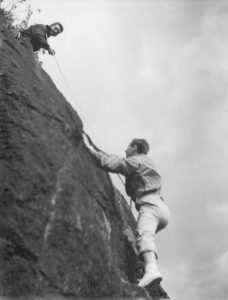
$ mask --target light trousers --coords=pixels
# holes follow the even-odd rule
[[[140,204],[140,206],[137,224],[136,235],[136,241],[138,250],[140,254],[147,251],[153,251],[158,259],[158,255],[155,243],[155,234],[166,227],[169,221],[170,217],[170,212],[167,206],[164,202],[159,195],[149,194],[138,199],[137,199]]]

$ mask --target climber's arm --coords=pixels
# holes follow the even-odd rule
[[[45,48],[43,49],[48,50],[50,49],[50,45],[49,44],[43,35],[39,34],[35,34],[34,36],[33,34],[33,39],[40,47],[41,48]]]
[[[37,45],[41,48],[42,48],[48,51],[49,54],[54,55],[55,53],[54,49],[52,48],[51,47],[45,38],[41,35],[38,35],[38,34],[34,36],[33,39],[36,44]]]
[[[89,142],[86,136],[84,134],[83,136],[84,144],[90,152],[98,161],[101,167],[110,172],[115,173],[119,173],[125,176],[131,174],[133,170],[134,170],[138,168],[138,164],[136,161],[123,158],[119,157],[116,155],[112,154],[108,154],[101,151],[97,151]]]

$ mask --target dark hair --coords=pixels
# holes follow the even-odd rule
[[[140,154],[147,154],[149,150],[149,146],[148,142],[144,139],[133,139],[130,145],[133,146],[137,145],[136,146],[137,148],[137,152]]]
[[[58,25],[59,25],[61,32],[64,30],[63,25],[59,22],[55,22],[53,23],[49,26]]]

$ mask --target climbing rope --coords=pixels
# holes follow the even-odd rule
[[[80,107],[76,98],[63,72],[60,66],[60,65],[57,60],[56,56],[55,55],[53,56],[57,66],[63,78],[66,85],[69,90],[72,97],[77,105],[77,107],[81,114],[94,136],[98,144],[99,146],[100,144],[92,127],[88,121],[85,115]],[[124,182],[120,175],[118,173],[117,175],[124,186],[125,186]]]
[[[70,93],[73,99],[77,105],[77,107],[85,121],[93,134],[95,138],[98,143],[99,144],[100,144],[96,135],[95,132],[94,132],[92,127],[88,121],[85,115],[80,107],[78,102],[70,86],[67,81],[65,76],[62,70],[61,69],[60,65],[57,60],[55,56],[55,55],[53,56],[59,70],[69,91],[70,91]]]

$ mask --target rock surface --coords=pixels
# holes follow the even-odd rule
[[[136,281],[140,265],[132,245],[132,238],[135,226],[135,221],[124,198],[113,186],[108,174],[99,168],[82,143],[82,135],[83,125],[78,115],[57,89],[51,79],[34,59],[30,50],[21,45],[4,26],[4,20],[0,14],[0,213],[0,296],[44,297],[48,295],[67,296],[73,299],[77,297],[138,297],[167,298],[167,295],[160,285],[149,287],[149,292],[136,286]]]

